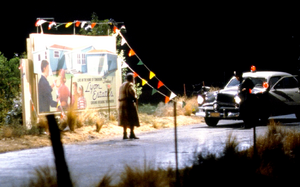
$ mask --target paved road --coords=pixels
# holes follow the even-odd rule
[[[139,135],[141,139],[137,140],[126,140],[124,141],[119,138],[114,138],[104,141],[96,141],[74,145],[64,145],[66,157],[71,174],[73,180],[77,181],[77,186],[91,186],[99,181],[104,174],[111,172],[115,172],[114,182],[119,181],[118,173],[122,171],[125,164],[136,166],[143,166],[144,162],[150,163],[154,167],[175,167],[174,129],[163,129]],[[239,148],[244,149],[252,145],[253,139],[253,129],[244,130],[240,128],[242,121],[220,121],[220,125],[212,129],[204,124],[191,125],[178,128],[178,143],[179,167],[183,167],[190,164],[195,151],[200,151],[207,150],[217,153],[221,152],[229,133],[232,133],[237,138],[240,143]],[[54,159],[51,146],[42,148],[18,151],[0,154],[0,186],[19,186],[27,182],[32,175],[32,171],[39,166],[54,166]],[[294,115],[290,115],[279,118],[283,123],[286,128],[293,128],[299,130],[299,122],[296,121]],[[262,126],[257,128],[256,132],[258,136],[263,135],[266,131],[268,127]]]

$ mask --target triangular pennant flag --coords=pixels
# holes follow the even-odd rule
[[[171,100],[170,99],[167,95],[165,98],[165,103],[167,103]]]
[[[113,28],[113,32],[116,33],[120,30],[115,26]]]
[[[134,76],[134,78],[138,77],[138,74],[135,72],[133,72]]]
[[[140,60],[137,65],[144,65],[144,63]]]
[[[48,30],[49,30],[54,26],[57,24],[53,21],[51,22],[50,22],[48,26]]]
[[[92,29],[95,27],[96,23],[92,23],[91,26]]]
[[[126,41],[122,36],[121,45],[122,47],[126,42]]]
[[[147,85],[147,81],[144,79],[142,79],[142,85],[143,87],[146,83]]]
[[[149,78],[151,81],[152,78],[156,76],[151,70],[150,72]]]
[[[171,91],[170,100],[171,100],[177,96],[177,95],[172,92]]]
[[[130,49],[129,53],[128,54],[129,58],[130,57],[136,54],[135,53],[133,50],[134,49]]]
[[[73,23],[74,22],[69,22],[65,25],[65,29],[66,28],[70,27]]]
[[[129,67],[127,63],[123,61],[121,64],[121,68],[128,68]]]
[[[159,81],[158,84],[157,88],[159,89],[160,87],[164,85],[162,81]]]
[[[152,91],[152,95],[154,95],[157,91],[157,90],[153,88]]]
[[[39,19],[35,24],[36,28],[37,27],[41,25],[47,21]]]
[[[79,27],[81,22],[80,21],[76,21],[76,22],[75,26],[78,27]]]
[[[87,22],[85,21],[84,20],[81,24],[81,28],[83,28]]]
[[[184,100],[182,103],[182,108],[184,108],[186,106],[186,102]]]

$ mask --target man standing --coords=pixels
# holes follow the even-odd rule
[[[51,94],[53,86],[51,87],[47,79],[47,78],[49,75],[49,65],[48,61],[44,60],[43,60],[41,64],[41,68],[42,74],[38,84],[38,88],[39,104],[39,112],[50,112],[50,105],[51,107],[55,107],[57,106],[57,102],[52,99],[52,94]]]
[[[135,92],[133,83],[134,81],[134,77],[132,73],[128,73],[126,77],[126,81],[121,85],[119,92],[119,103],[120,101],[119,108],[119,126],[123,126],[123,139],[128,139],[127,134],[127,128],[130,128],[130,134],[129,138],[132,139],[140,139],[134,135],[134,126],[138,127],[140,126],[136,104],[137,98],[136,92]]]

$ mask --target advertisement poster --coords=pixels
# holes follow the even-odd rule
[[[108,107],[108,101],[110,106],[116,106],[117,102],[116,93],[116,72],[118,68],[116,50],[116,38],[112,36],[88,36],[66,35],[48,35],[34,34],[30,36],[32,46],[32,55],[34,67],[34,73],[37,74],[37,93],[38,109],[39,113],[52,112],[66,110],[71,106],[76,109],[97,108]]]

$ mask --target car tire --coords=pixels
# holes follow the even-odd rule
[[[218,124],[219,120],[218,118],[211,118],[205,117],[204,119],[206,124],[211,127],[214,127]]]

